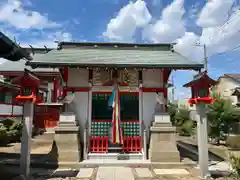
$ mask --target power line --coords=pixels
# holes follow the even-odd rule
[[[235,12],[235,15],[233,15],[222,25],[216,28],[219,30],[223,29],[226,25],[228,25],[239,16],[240,16],[240,10],[239,10]]]
[[[240,45],[237,46],[231,49],[224,52],[219,53],[215,54],[214,54],[210,56],[209,57],[213,56],[214,55],[221,55],[235,50],[239,48],[240,48]]]

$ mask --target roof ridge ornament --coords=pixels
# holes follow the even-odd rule
[[[31,49],[33,55],[35,55],[35,51],[32,45],[29,45]]]
[[[174,44],[171,44],[170,46],[170,50],[171,52],[175,52],[174,48]]]

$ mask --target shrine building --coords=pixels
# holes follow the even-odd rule
[[[68,104],[62,109],[62,114],[72,114],[79,129],[80,137],[80,141],[82,145],[82,150],[86,156],[83,158],[88,159],[103,153],[112,153],[121,152],[137,154],[142,158],[142,154],[148,152],[147,148],[151,149],[151,132],[156,112],[156,95],[163,97],[166,103],[168,98],[167,84],[170,73],[175,70],[194,70],[199,71],[204,65],[188,59],[175,52],[171,44],[137,44],[115,43],[88,43],[66,42],[60,42],[57,49],[54,49],[40,56],[33,56],[33,60],[26,63],[34,69],[43,68],[59,69],[62,74],[62,80],[63,90],[62,97],[58,97],[58,102],[65,97],[69,95],[74,94],[72,102]],[[113,124],[113,109],[109,105],[109,100],[113,92],[113,87],[116,82],[117,79],[118,91],[117,96],[119,104],[118,108],[120,120],[118,129],[121,129],[123,143],[112,143],[111,139],[113,135],[111,128],[117,128]],[[166,107],[163,112],[159,112],[161,117],[170,119]],[[144,139],[144,128],[146,131],[146,136]],[[87,135],[84,133],[87,128]],[[60,122],[62,117],[60,114]]]

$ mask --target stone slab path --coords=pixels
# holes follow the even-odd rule
[[[134,175],[133,177],[132,169],[127,167],[99,167],[97,172],[96,179],[97,180],[128,180],[134,180]]]
[[[137,168],[118,166],[120,167],[107,167],[101,166],[103,167],[95,168],[82,168],[78,170],[68,169],[58,169],[54,171],[47,176],[39,173],[39,176],[35,175],[35,179],[39,180],[43,178],[55,180],[66,179],[95,180],[159,180],[157,179],[164,180],[186,180],[184,179],[193,180],[197,180],[198,178],[193,176],[190,172],[184,169],[157,169],[151,170],[147,168]]]

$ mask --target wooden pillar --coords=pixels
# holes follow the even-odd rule
[[[91,128],[92,114],[92,85],[90,82],[89,84],[88,99],[88,133],[90,136],[91,132]]]
[[[164,92],[163,92],[165,100],[166,100],[166,104],[165,109],[167,112],[168,97],[168,88],[166,86],[168,82],[168,79],[170,75],[171,71],[170,69],[164,69],[162,70],[163,84]]]
[[[141,69],[138,73],[138,79],[139,89],[138,87],[139,93],[139,121],[140,127],[139,132],[140,130],[140,135],[143,136],[142,138],[143,140],[143,144],[147,142],[144,141],[147,139],[143,138],[145,137],[145,133],[142,131],[144,131],[143,126],[144,123],[143,118],[143,95],[142,86],[143,88],[142,79],[142,71]],[[144,146],[143,145],[144,156],[146,152],[146,147]]]
[[[59,81],[58,83],[58,79],[59,78],[55,77],[53,83],[53,99],[52,97],[53,102],[57,102],[57,97],[58,87],[59,89],[58,85]]]
[[[68,78],[68,71],[69,73],[67,65],[65,68],[64,66],[63,73],[63,77],[65,84],[65,86],[67,86]]]
[[[87,119],[88,123],[88,135],[92,134],[91,133],[91,129],[92,113],[92,83],[93,75],[93,71],[91,68],[89,71],[89,84],[88,99],[88,121]]]

